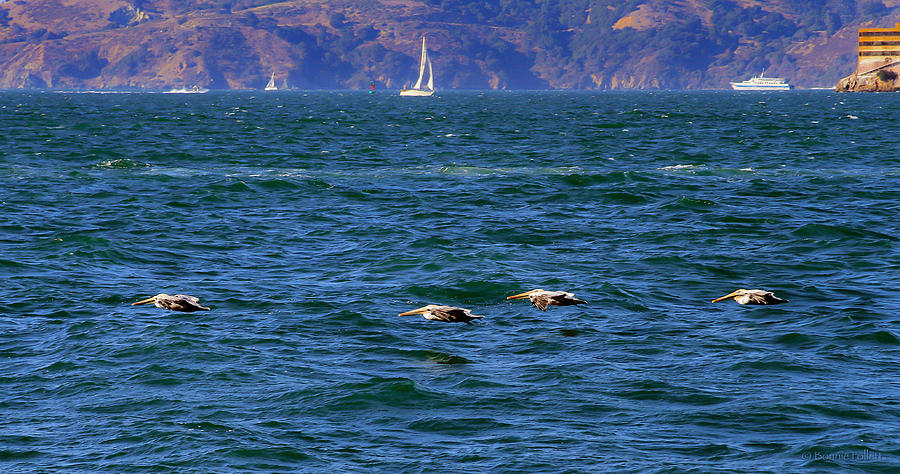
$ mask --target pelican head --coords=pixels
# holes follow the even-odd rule
[[[169,298],[170,295],[163,293],[159,294],[149,298],[132,303],[132,306],[150,304],[155,304],[158,299],[162,299]]]
[[[738,289],[724,296],[715,299],[711,301],[713,303],[721,301],[730,298],[735,297],[739,297],[745,294],[748,291],[745,289]]]
[[[434,309],[439,307],[439,305],[430,304],[420,308],[398,314],[398,316],[423,315],[430,312]]]
[[[534,289],[529,291],[522,293],[506,297],[507,300],[513,299],[530,298],[531,296],[532,295],[538,293],[546,291],[542,289]]]

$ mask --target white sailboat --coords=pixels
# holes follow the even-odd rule
[[[264,89],[266,91],[271,91],[278,90],[277,86],[275,84],[275,80],[274,71],[273,71],[270,79]]]
[[[400,95],[403,96],[431,96],[434,92],[433,74],[432,65],[429,57],[428,56],[425,42],[425,38],[423,35],[422,44],[422,51],[420,60],[419,75],[416,83],[413,88],[401,90]],[[422,86],[426,66],[427,64],[428,76],[427,82],[424,88]]]

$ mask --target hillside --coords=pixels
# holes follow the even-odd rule
[[[279,83],[306,89],[366,88],[371,80],[381,88],[399,88],[414,79],[420,38],[427,34],[439,88],[529,88],[640,89],[727,88],[729,80],[744,79],[761,71],[785,77],[799,87],[831,86],[855,69],[856,30],[860,25],[891,26],[900,19],[900,0],[837,1],[833,0],[621,0],[484,0],[288,0],[0,0],[0,88],[165,88],[195,84],[222,89],[262,88],[273,70]]]

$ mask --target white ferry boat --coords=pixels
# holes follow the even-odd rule
[[[782,78],[764,77],[764,73],[759,74],[761,75],[742,82],[730,82],[731,85],[734,90],[750,90],[754,91],[769,90],[789,90],[793,87]]]

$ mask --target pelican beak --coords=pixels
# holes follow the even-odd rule
[[[155,297],[151,297],[144,300],[138,301],[134,303],[132,303],[132,306],[136,305],[140,305],[149,304],[154,302]]]
[[[427,307],[422,307],[417,309],[410,311],[398,314],[398,316],[403,316],[416,315],[423,314],[428,311]]]
[[[530,290],[530,291],[522,293],[515,295],[509,296],[506,298],[507,300],[512,299],[528,298],[535,290]]]
[[[713,300],[711,302],[713,303],[737,296],[740,292],[740,290],[737,290],[729,294]]]

